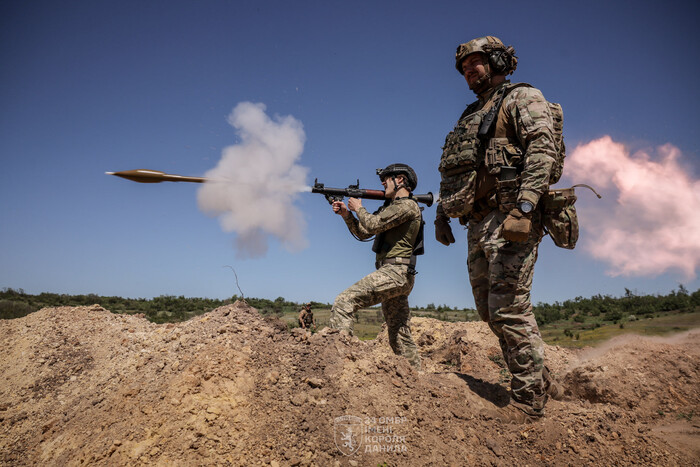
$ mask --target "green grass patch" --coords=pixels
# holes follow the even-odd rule
[[[688,313],[667,313],[659,317],[645,318],[629,321],[623,320],[617,323],[611,323],[596,321],[577,323],[573,321],[561,321],[539,327],[544,341],[551,345],[558,345],[566,347],[579,348],[586,346],[594,346],[619,335],[628,334],[635,334],[649,336],[657,336],[686,331],[700,326],[700,311]]]

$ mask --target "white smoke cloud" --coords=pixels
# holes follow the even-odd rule
[[[642,151],[631,154],[626,147],[607,136],[576,147],[566,161],[565,175],[577,183],[588,183],[607,192],[604,196],[605,203],[587,203],[588,208],[578,208],[581,227],[585,234],[584,246],[594,257],[610,264],[609,274],[613,276],[655,276],[671,270],[679,271],[688,279],[694,279],[700,262],[700,181],[694,179],[679,163],[682,157],[680,150],[669,143],[657,148],[656,158]],[[611,196],[616,202],[610,203]],[[586,196],[582,190],[580,197]]]
[[[302,123],[291,116],[269,118],[264,104],[244,102],[238,104],[229,116],[228,121],[236,130],[241,142],[222,151],[222,157],[215,168],[207,172],[205,176],[212,180],[204,183],[198,194],[198,204],[201,210],[211,215],[218,216],[223,230],[236,233],[235,247],[240,257],[263,257],[268,249],[269,237],[275,237],[289,251],[299,251],[308,245],[306,237],[306,223],[301,212],[293,204],[299,192],[307,190],[305,182],[309,169],[296,164],[304,150],[305,136]]]

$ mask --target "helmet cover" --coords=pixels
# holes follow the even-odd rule
[[[376,172],[377,174],[382,180],[388,176],[404,175],[407,181],[409,190],[414,191],[417,185],[417,176],[414,170],[409,166],[405,164],[397,163],[396,164],[392,164],[383,169],[379,168]]]
[[[499,73],[511,74],[517,67],[517,59],[514,48],[511,46],[506,47],[501,40],[494,36],[484,36],[459,45],[456,52],[455,58],[457,71],[461,74],[463,73],[461,65],[465,58],[474,53],[483,53],[488,59],[489,64],[495,73]]]

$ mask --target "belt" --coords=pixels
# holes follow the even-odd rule
[[[388,264],[409,265],[409,272],[414,272],[416,263],[416,256],[412,256],[410,257],[394,257],[386,258],[379,260],[375,262],[375,268],[378,269],[382,266]]]

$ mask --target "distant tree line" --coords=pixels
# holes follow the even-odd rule
[[[114,313],[143,314],[151,321],[158,323],[183,321],[225,305],[233,303],[241,297],[235,295],[225,300],[165,295],[148,299],[140,298],[136,299],[92,294],[78,295],[43,293],[36,295],[27,294],[21,289],[4,288],[0,292],[0,319],[8,319],[21,317],[45,307],[100,305]],[[691,293],[682,285],[666,295],[638,295],[626,289],[623,297],[597,295],[587,298],[580,297],[551,304],[539,303],[532,308],[540,325],[565,320],[580,322],[595,320],[617,322],[630,317],[640,318],[673,311],[684,312],[700,310],[700,289]],[[286,313],[297,313],[303,304],[280,298],[272,299],[245,297],[246,302],[264,315],[281,316]],[[446,320],[468,320],[479,319],[475,310],[451,308],[445,305],[436,306],[432,303],[423,308],[414,308],[414,310],[429,312],[428,316]],[[312,308],[330,308],[330,303],[312,302]]]
[[[111,296],[100,296],[95,294],[79,295],[44,293],[33,295],[25,293],[23,289],[4,288],[0,293],[0,319],[8,319],[21,317],[45,307],[76,306],[88,306],[96,304],[115,313],[138,314],[143,314],[151,321],[156,323],[184,321],[194,316],[203,314],[221,306],[233,303],[241,297],[235,295],[225,300],[165,295],[150,299],[140,298],[136,299]],[[297,312],[302,305],[295,302],[287,301],[282,296],[274,300],[245,297],[246,302],[264,314],[281,315],[287,312]],[[328,307],[329,305],[316,302],[312,302],[312,307]]]
[[[535,315],[539,324],[546,324],[564,320],[572,320],[576,322],[583,322],[595,317],[601,321],[610,321],[616,323],[624,318],[640,318],[674,311],[681,312],[696,311],[700,309],[700,289],[691,293],[681,284],[677,290],[672,290],[668,295],[638,295],[626,288],[624,296],[620,297],[604,296],[599,294],[589,298],[577,297],[572,300],[552,304],[540,303],[533,307]]]
[[[465,309],[459,309],[458,307],[454,307],[452,308],[446,305],[440,305],[436,306],[434,303],[430,303],[423,307],[419,307],[415,308],[416,310],[431,311],[439,312],[456,311],[460,311]]]

